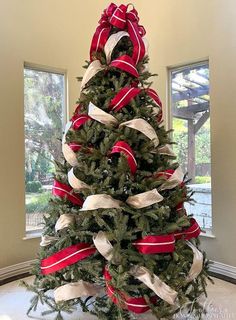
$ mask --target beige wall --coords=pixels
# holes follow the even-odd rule
[[[0,100],[1,138],[0,175],[1,179],[0,190],[0,267],[34,259],[40,239],[22,240],[24,233],[24,162],[23,101],[23,61],[66,69],[68,74],[70,114],[78,96],[79,86],[75,78],[83,73],[82,65],[88,57],[90,41],[101,12],[109,3],[108,1],[80,0],[0,0]],[[213,218],[215,239],[203,238],[203,246],[207,251],[210,258],[236,267],[236,257],[234,253],[236,220],[235,213],[235,200],[236,172],[234,166],[236,162],[235,133],[235,124],[236,112],[234,95],[236,79],[236,4],[234,0],[132,0],[141,16],[141,23],[145,26],[150,44],[150,67],[152,72],[157,72],[159,76],[154,86],[158,91],[166,108],[167,96],[167,66],[171,66],[194,61],[209,57],[210,65],[211,97],[212,156],[213,194]]]

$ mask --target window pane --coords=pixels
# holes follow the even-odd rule
[[[26,232],[32,232],[42,228],[43,215],[47,212],[48,201],[51,193],[51,186],[53,181],[52,177],[54,168],[53,159],[60,159],[61,153],[60,139],[62,134],[64,119],[64,76],[65,75],[26,68],[24,70],[24,101],[25,123],[25,188],[26,192],[25,196],[26,210]]]
[[[172,119],[172,126],[174,130],[173,139],[178,144],[173,148],[184,172],[188,172],[188,176],[191,180],[190,185],[191,189],[195,192],[192,198],[197,202],[194,204],[185,204],[188,214],[193,214],[202,228],[209,229],[212,227],[211,193],[211,164],[210,141],[210,107],[209,84],[209,68],[208,61],[200,64],[190,65],[181,68],[171,69],[170,73],[171,79],[171,97]]]

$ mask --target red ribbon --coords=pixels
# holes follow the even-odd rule
[[[173,234],[170,234],[166,235],[147,236],[141,239],[134,242],[133,245],[137,248],[140,253],[145,254],[149,254],[164,253],[173,252],[175,249],[175,238]]]
[[[78,129],[85,123],[89,120],[92,119],[86,114],[77,114],[73,115],[71,119],[72,123],[72,126],[74,130],[77,130]]]
[[[175,209],[177,212],[181,212],[184,208],[184,206],[183,202],[180,202],[175,208]]]
[[[175,170],[171,169],[168,169],[164,171],[161,171],[155,174],[155,177],[158,178],[162,178],[166,180],[168,180],[173,174]]]
[[[125,87],[120,90],[111,101],[109,106],[110,110],[118,111],[125,106],[142,91],[140,88],[129,86],[130,87]],[[157,121],[160,122],[162,118],[162,104],[160,99],[156,91],[150,88],[144,89],[144,90],[148,95],[148,96],[152,98],[160,109],[160,111],[157,117]]]
[[[72,142],[68,144],[69,146],[72,150],[72,151],[76,152],[80,150],[82,146],[82,145]]]
[[[41,261],[41,273],[45,275],[55,272],[75,263],[88,257],[96,252],[96,248],[93,245],[85,243],[78,243],[80,244],[73,245],[64,249],[63,249],[56,253],[46,258]]]
[[[114,110],[116,112],[118,111],[125,106],[136,96],[141,92],[141,89],[135,87],[129,86],[130,87],[125,87],[120,90],[115,97],[111,100],[109,108],[112,110]]]
[[[56,180],[54,180],[54,184],[52,190],[53,195],[62,198],[66,198],[71,202],[76,205],[82,206],[83,205],[83,201],[77,194],[73,192],[73,188],[68,185],[62,183]]]
[[[162,103],[156,91],[150,88],[149,88],[147,89],[146,90],[147,94],[155,101],[160,109],[160,110],[157,116],[157,120],[159,123],[162,119],[163,114],[162,109]]]
[[[128,309],[128,310],[138,314],[144,313],[150,309],[146,301],[143,297],[130,297],[125,294],[119,290],[117,290],[112,286],[109,283],[112,279],[107,267],[105,267],[104,272],[104,277],[106,281],[107,294],[115,304],[122,304],[119,306],[124,309]],[[156,296],[153,297],[149,300],[153,303],[157,303],[158,297]],[[120,299],[117,298],[117,293],[120,297]]]
[[[126,142],[123,141],[119,141],[115,143],[115,144],[112,148],[111,154],[116,153],[123,153],[126,155],[129,166],[132,174],[136,174],[135,173],[137,169],[137,163],[134,154],[133,150],[131,148]]]
[[[185,229],[180,232],[175,232],[174,235],[177,240],[183,238],[185,240],[190,240],[192,238],[196,238],[200,235],[201,231],[200,227],[197,222],[194,218],[191,218],[190,221],[190,227],[189,227]]]
[[[132,58],[135,65],[142,60],[145,54],[145,46],[142,37],[146,33],[144,28],[138,24],[139,20],[137,12],[134,8],[127,13],[128,6],[124,5],[117,6],[112,3],[104,11],[99,21],[99,25],[97,28],[93,37],[90,49],[90,60],[93,61],[93,54],[102,51],[109,36],[112,26],[113,26],[121,30],[127,30],[130,36],[130,38],[133,44],[133,51]]]
[[[141,254],[149,254],[168,253],[173,252],[175,249],[175,241],[180,239],[182,238],[186,240],[190,240],[192,238],[196,238],[200,235],[201,230],[197,222],[194,218],[190,218],[190,227],[184,229],[180,232],[176,232],[172,234],[152,236],[147,236],[141,239],[135,241],[133,244]]]
[[[112,61],[110,64],[111,67],[115,67],[121,69],[121,70],[129,73],[135,77],[139,77],[139,74],[136,68],[133,60],[130,56],[126,55],[123,55],[118,58]]]

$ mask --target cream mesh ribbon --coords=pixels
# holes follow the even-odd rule
[[[120,207],[122,203],[121,201],[114,199],[109,195],[105,194],[95,194],[97,195],[92,195],[88,196],[84,202],[82,207],[79,211],[94,210],[102,208],[104,209],[113,208],[120,208]]]
[[[96,106],[91,102],[90,101],[88,108],[88,115],[95,120],[106,125],[116,125],[118,121],[117,120],[115,117],[108,113],[102,110]]]
[[[193,262],[187,277],[186,280],[187,282],[191,282],[193,280],[199,275],[202,270],[203,266],[203,255],[190,241],[186,241],[187,245],[192,249],[194,255],[193,258]]]
[[[151,140],[153,140],[154,146],[157,147],[159,143],[159,140],[157,135],[153,127],[146,121],[144,119],[138,118],[139,119],[135,119],[125,122],[121,123],[120,126],[125,126],[139,131],[149,138]]]
[[[74,168],[71,168],[68,173],[68,181],[71,187],[76,190],[86,189],[90,189],[90,186],[88,185],[84,182],[80,180],[75,176],[74,172]]]
[[[66,135],[70,128],[72,124],[72,121],[68,121],[65,127],[65,131],[62,138],[62,150],[64,157],[68,163],[72,166],[76,166],[78,163],[76,155],[73,151],[67,143],[66,145]]]
[[[61,286],[54,290],[54,297],[56,302],[62,301],[66,301],[72,299],[78,298],[80,297],[93,296],[97,295],[102,289],[103,288],[91,283],[81,280],[77,281],[79,282],[69,283],[62,286]]]
[[[169,189],[171,189],[175,187],[181,183],[183,181],[184,175],[182,171],[181,167],[178,167],[174,172],[170,178],[160,186],[159,191]]]
[[[129,196],[127,200],[126,199],[126,203],[135,208],[143,208],[154,204],[162,201],[163,200],[163,196],[158,193],[157,189],[155,189],[142,193],[133,196]]]

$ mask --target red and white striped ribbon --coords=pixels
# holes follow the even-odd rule
[[[110,67],[115,67],[132,75],[137,78],[139,77],[139,74],[135,66],[133,59],[128,55],[123,55],[112,61],[111,60]]]
[[[166,253],[173,252],[175,249],[175,244],[176,240],[178,240],[182,238],[185,240],[189,240],[193,238],[197,238],[199,235],[201,231],[200,227],[197,222],[194,218],[190,218],[190,227],[185,228],[181,231],[179,232],[175,232],[171,234],[159,235],[153,235],[147,236],[141,239],[136,240],[133,244],[141,254],[149,254]]]
[[[71,118],[72,124],[72,126],[74,130],[77,130],[84,124],[89,120],[91,120],[91,118],[86,114],[76,114]]]
[[[141,239],[134,242],[133,245],[137,248],[140,253],[145,254],[146,254],[169,253],[174,251],[175,249],[175,238],[173,234],[167,234],[169,235],[165,235],[147,236]]]
[[[150,308],[147,303],[144,297],[130,297],[125,294],[119,290],[116,290],[110,283],[112,279],[112,278],[108,270],[108,267],[105,267],[104,272],[104,276],[106,283],[107,295],[111,298],[112,302],[120,306],[121,308],[126,309],[133,312],[137,314],[140,314],[145,312],[149,310]],[[151,303],[156,303],[159,297],[155,296],[150,298]]]
[[[134,154],[133,150],[131,148],[126,142],[122,141],[119,141],[115,143],[115,144],[112,148],[111,154],[116,153],[124,153],[127,158],[128,163],[132,174],[136,174],[135,173],[137,169],[137,163]]]
[[[118,111],[125,106],[136,96],[141,92],[141,89],[139,88],[128,86],[130,87],[125,87],[121,89],[111,101],[109,106],[110,110]]]
[[[190,221],[190,226],[179,232],[175,232],[174,235],[177,240],[183,238],[185,240],[189,240],[193,238],[197,238],[200,234],[201,233],[201,229],[199,225],[195,219],[193,218],[191,218]]]
[[[109,36],[110,31],[113,26],[121,30],[127,30],[129,34],[131,40],[133,44],[133,51],[132,58],[134,61],[135,65],[142,60],[145,54],[145,46],[142,38],[145,34],[145,30],[144,27],[139,25],[138,22],[139,20],[137,12],[134,8],[127,13],[128,6],[124,5],[120,5],[119,7],[112,3],[108,7],[103,13],[98,26],[93,37],[90,49],[90,60],[96,59],[96,53],[102,51]]]
[[[53,273],[62,269],[79,261],[88,257],[96,252],[96,248],[91,244],[83,243],[78,243],[80,244],[73,245],[64,249],[61,250],[45,259],[41,260],[41,273],[45,275],[52,273]]]
[[[162,109],[162,103],[156,91],[150,88],[149,88],[145,90],[148,95],[154,100],[159,108],[159,111],[157,115],[157,120],[159,123],[162,119],[163,114]]]
[[[72,188],[68,185],[62,183],[56,180],[54,180],[54,184],[52,190],[53,195],[61,198],[65,198],[71,202],[76,205],[82,206],[83,205],[83,201],[75,192],[74,194],[73,188]]]
[[[147,95],[154,100],[158,107],[157,119],[159,123],[160,122],[162,118],[162,104],[160,99],[158,95],[154,89],[148,88],[143,90],[137,87],[129,86],[130,87],[125,87],[120,90],[111,101],[109,106],[110,110],[118,111],[122,108],[126,106],[129,102],[143,91],[146,92]]]

